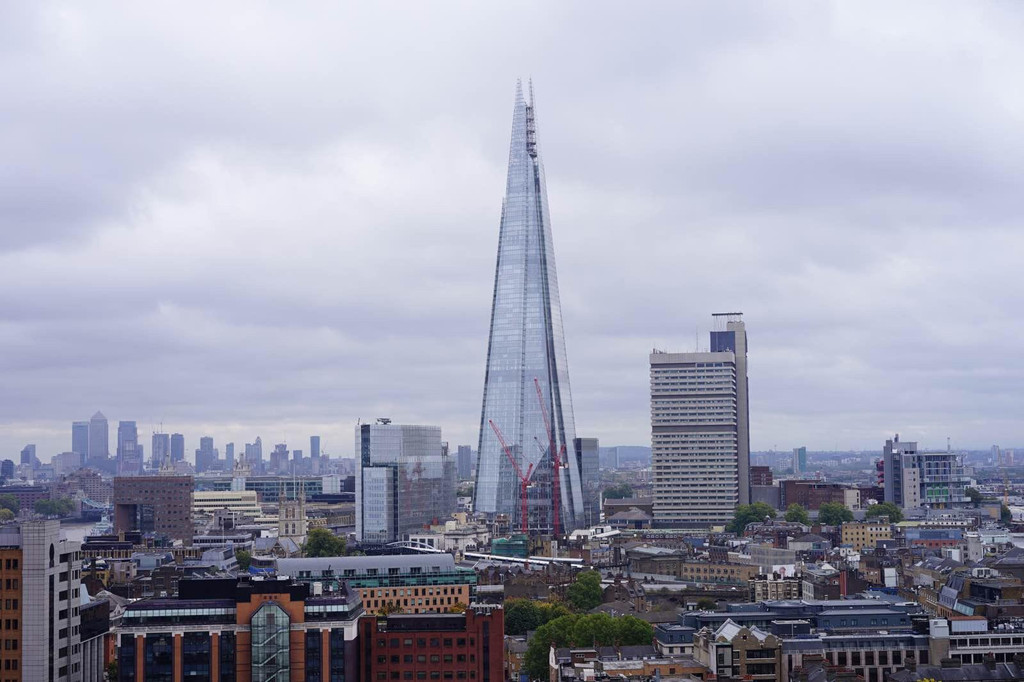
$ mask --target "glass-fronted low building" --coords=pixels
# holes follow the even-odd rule
[[[182,579],[177,598],[144,599],[126,606],[118,631],[118,679],[122,681],[172,682],[194,679],[239,682],[301,679],[316,682],[341,682],[358,679],[356,639],[358,618],[363,612],[358,594],[344,588],[328,596],[312,596],[310,585],[281,578]]]

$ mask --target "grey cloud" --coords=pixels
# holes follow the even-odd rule
[[[684,350],[704,341],[711,311],[742,309],[750,332],[754,447],[877,447],[892,429],[934,444],[1014,445],[1021,406],[1019,234],[1022,112],[1016,82],[1024,52],[1017,39],[1022,13],[1013,5],[792,3],[765,8],[730,2],[632,8],[597,4],[501,8],[401,5],[344,8],[135,6],[55,4],[5,7],[0,22],[0,142],[6,157],[0,176],[0,443],[9,457],[30,441],[45,455],[65,449],[69,422],[95,412],[184,431],[191,443],[206,432],[225,440],[301,441],[319,430],[335,455],[350,452],[354,420],[379,416],[441,424],[449,441],[475,443],[514,78],[534,76],[548,178],[577,424],[607,444],[648,441],[647,353],[652,346]]]

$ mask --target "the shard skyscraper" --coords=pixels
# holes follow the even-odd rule
[[[565,533],[583,524],[583,503],[579,467],[574,452],[575,431],[544,171],[538,147],[532,86],[528,103],[519,84],[516,92],[505,198],[502,208],[482,409],[474,505],[477,512],[493,515],[507,514],[512,532],[527,530],[530,534]]]

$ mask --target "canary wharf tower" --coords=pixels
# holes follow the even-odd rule
[[[519,83],[516,90],[506,190],[502,208],[481,419],[474,507],[477,512],[492,515],[507,514],[511,531],[533,534],[566,533],[581,524],[583,507],[580,472],[574,446],[575,432],[544,170],[539,151],[532,89],[527,103]]]

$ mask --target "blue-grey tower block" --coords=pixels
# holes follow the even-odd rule
[[[521,527],[520,480],[489,423],[493,422],[499,429],[524,475],[530,467],[528,525],[531,533],[550,533],[554,527],[554,488],[551,440],[559,457],[558,475],[560,530],[564,533],[583,524],[584,513],[580,474],[574,453],[575,430],[544,171],[538,145],[532,87],[528,103],[519,84],[516,92],[505,198],[502,207],[487,361],[481,416],[474,504],[476,512],[509,515],[513,530]],[[553,432],[550,440],[540,402],[546,410]]]

